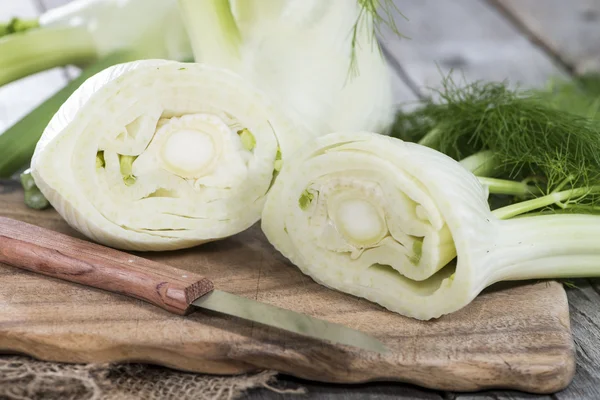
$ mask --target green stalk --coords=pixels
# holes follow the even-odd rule
[[[502,222],[493,243],[482,258],[480,266],[485,266],[488,283],[501,281],[558,278],[594,277],[600,275],[600,248],[597,244],[597,239],[600,232],[600,217],[577,214],[563,215],[565,214],[516,218]]]
[[[93,61],[96,57],[96,48],[91,36],[87,30],[79,27],[34,29],[21,33],[16,33],[0,38],[0,86],[35,73],[52,68],[69,64],[81,65]]]
[[[241,61],[240,46],[242,41],[240,32],[232,13],[229,0],[179,0],[180,11],[191,43],[196,63],[205,63],[235,71],[239,70]]]
[[[443,133],[439,128],[434,128],[429,131],[418,143],[418,144],[435,149],[439,146],[439,144],[441,137]]]
[[[493,152],[489,151],[481,151],[463,159],[460,162],[466,169],[470,171],[475,175],[479,177],[492,177],[501,171],[498,170],[498,161]]]
[[[90,77],[110,66],[135,60],[137,52],[122,52],[112,54],[92,64],[83,70],[79,77],[72,81],[64,88],[43,103],[26,116],[0,135],[0,178],[8,178],[25,166],[29,163],[37,143],[47,125],[60,107],[81,84]]]
[[[590,187],[588,188],[577,188],[551,193],[545,196],[526,201],[521,202],[497,209],[491,212],[500,219],[508,219],[534,210],[538,210],[548,206],[557,204],[567,209],[569,205],[562,205],[563,202],[579,198],[588,194],[591,192],[600,192],[600,187]]]
[[[479,181],[485,186],[487,186],[490,194],[494,194],[511,195],[521,197],[535,196],[541,194],[541,190],[534,186],[528,185],[527,183],[515,181],[483,177],[478,177]]]

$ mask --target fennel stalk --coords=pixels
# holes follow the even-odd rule
[[[32,29],[25,32],[11,34],[0,38],[0,86],[41,71],[69,64],[84,65],[96,59],[96,50],[92,39],[87,30],[79,27],[68,27],[66,28],[42,29]]]
[[[9,35],[13,34],[27,31],[39,27],[39,20],[35,19],[26,20],[18,18],[14,18],[7,23],[0,23],[0,38]]]

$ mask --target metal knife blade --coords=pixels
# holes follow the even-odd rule
[[[332,323],[303,314],[256,301],[218,290],[214,290],[194,301],[191,305],[218,312],[281,329],[305,336],[360,348],[380,353],[388,352],[387,347],[375,338],[364,333],[339,324]]]

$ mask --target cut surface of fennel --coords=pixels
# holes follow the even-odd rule
[[[313,140],[286,162],[268,196],[262,216],[262,228],[270,242],[286,257],[317,282],[334,289],[368,299],[401,314],[420,319],[431,319],[456,311],[470,303],[484,288],[498,281],[562,277],[600,276],[600,248],[597,244],[597,234],[600,230],[600,216],[580,215],[549,215],[500,220],[489,209],[486,190],[475,176],[451,158],[427,147],[367,132],[330,134]]]
[[[153,251],[188,247],[235,234],[249,227],[259,219],[266,194],[271,185],[279,156],[284,158],[298,147],[298,139],[307,135],[295,126],[260,92],[234,73],[210,66],[159,60],[147,60],[113,66],[87,80],[60,109],[48,126],[37,146],[32,162],[32,173],[39,188],[68,223],[93,240],[116,248]],[[243,142],[254,139],[254,146],[249,148]]]

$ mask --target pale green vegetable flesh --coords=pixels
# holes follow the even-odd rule
[[[31,174],[31,170],[29,169],[20,174],[20,179],[24,192],[24,197],[25,203],[28,207],[39,210],[47,208],[50,204],[44,196],[36,185],[34,179]]]
[[[240,137],[240,139],[244,148],[249,151],[252,151],[256,145],[256,140],[254,136],[248,129],[244,128],[245,129],[240,130],[237,132]],[[279,158],[280,160],[280,152],[278,152]]]
[[[196,61],[229,69],[239,74],[266,93],[297,124],[318,135],[346,129],[363,129],[386,133],[393,120],[393,102],[390,73],[386,62],[374,40],[373,32],[380,21],[373,7],[379,1],[350,0],[178,0]]]
[[[128,186],[135,184],[135,177],[133,174],[133,163],[137,157],[135,156],[118,155],[119,158],[120,172],[123,178],[124,183]],[[98,167],[98,161],[95,166]]]
[[[306,210],[314,198],[314,195],[306,190],[305,190],[300,197],[298,201],[299,206],[302,210]]]
[[[420,319],[436,318],[466,306],[486,287],[498,281],[543,278],[592,276],[600,276],[600,247],[595,243],[600,232],[600,216],[580,215],[544,215],[502,220],[523,210],[500,209],[492,213],[487,202],[487,190],[475,176],[451,158],[433,149],[372,133],[359,132],[330,134],[313,140],[287,161],[269,194],[262,214],[262,228],[270,242],[305,273],[323,285],[370,300],[401,314]],[[539,208],[542,197],[519,204],[530,209]],[[561,200],[555,196],[544,201],[556,203]]]
[[[281,169],[283,165],[282,155],[281,153],[281,149],[278,148],[276,155],[274,166],[274,169],[275,173],[278,173]]]
[[[49,124],[37,146],[32,163],[33,176],[40,189],[60,214],[74,227],[90,238],[107,245],[123,249],[155,251],[188,247],[235,234],[249,227],[259,219],[266,194],[271,185],[277,162],[299,146],[298,138],[311,137],[288,119],[262,94],[236,74],[211,66],[152,60],[118,65],[107,69],[85,82],[68,100]],[[237,134],[245,128],[247,136]]]
[[[104,152],[102,151],[98,151],[96,157],[96,168],[103,168],[105,167]]]
[[[83,65],[117,52],[127,52],[131,59],[156,59],[189,60],[192,56],[191,47],[180,16],[176,0],[75,0],[63,6],[51,9],[42,15],[38,21],[15,23],[0,26],[0,85],[51,68],[70,64]]]
[[[35,29],[25,32],[0,38],[0,86],[43,70],[68,64],[82,65],[95,59],[97,55],[92,39],[86,30],[68,27],[68,28]]]

